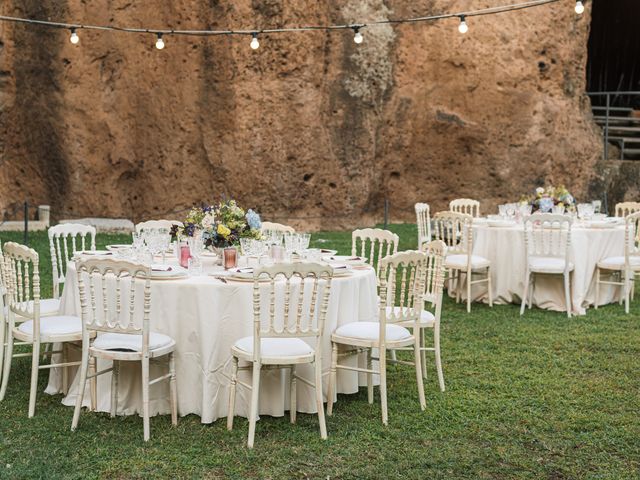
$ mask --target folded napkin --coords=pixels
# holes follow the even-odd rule
[[[245,267],[243,268],[238,268],[231,270],[235,273],[253,273],[254,269],[251,267]]]
[[[159,272],[163,272],[172,271],[172,267],[168,265],[154,264],[155,265],[151,265],[151,270],[154,271]]]

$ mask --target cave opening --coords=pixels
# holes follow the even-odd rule
[[[640,91],[640,1],[636,0],[592,0],[592,19],[590,35],[588,43],[587,82],[587,92],[619,92]],[[640,101],[640,96],[620,95],[616,103],[625,103],[627,107],[639,107],[634,104]]]

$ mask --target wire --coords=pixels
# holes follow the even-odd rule
[[[269,34],[312,31],[325,31],[342,30],[389,25],[429,22],[442,19],[490,15],[526,9],[559,2],[561,0],[532,0],[524,2],[455,13],[448,13],[410,18],[381,20],[364,23],[354,23],[330,25],[313,25],[294,27],[258,29],[189,30],[134,28],[105,25],[98,25],[58,22],[0,15],[0,21],[38,25],[47,27],[65,29],[111,31],[129,33],[142,33],[196,36],[239,35]]]

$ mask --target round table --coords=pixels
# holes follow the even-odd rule
[[[526,263],[523,225],[505,226],[496,227],[490,226],[484,220],[474,222],[473,253],[484,257],[491,261],[491,270],[494,302],[502,304],[520,302],[523,292]],[[576,266],[571,275],[571,296],[574,314],[586,314],[586,308],[595,303],[595,274],[597,262],[607,257],[624,255],[625,228],[621,225],[613,226],[609,228],[597,228],[574,224],[571,235],[570,260]],[[566,311],[562,275],[536,275],[533,304],[540,308],[558,311]],[[621,294],[620,289],[607,285],[601,285],[599,304],[605,304],[619,300]],[[486,288],[482,284],[473,290],[472,295],[482,295],[481,288]]]
[[[152,330],[171,336],[176,342],[176,368],[179,412],[181,416],[192,414],[200,415],[202,423],[210,423],[227,414],[231,346],[240,338],[253,335],[253,282],[223,281],[207,274],[221,268],[205,263],[204,275],[175,280],[152,280],[151,287],[152,304],[150,318]],[[335,277],[332,282],[328,311],[322,339],[323,389],[326,393],[331,354],[330,335],[341,324],[356,321],[373,321],[377,319],[376,275],[372,268],[354,269],[349,276]],[[288,372],[284,370],[263,371],[260,386],[260,413],[275,416],[282,416],[288,403]],[[126,365],[122,364],[119,382],[118,415],[139,413],[141,406],[141,375],[139,361]],[[80,308],[76,272],[71,261],[61,301],[61,315],[80,315]],[[167,381],[150,386],[150,415],[170,413]],[[297,382],[297,403],[299,412],[316,413],[313,389],[301,382]],[[97,407],[99,411],[110,412],[111,373],[98,376],[98,392]],[[339,374],[338,393],[356,393],[360,382],[357,372],[343,371]],[[251,393],[239,387],[236,402],[236,415],[247,416]],[[62,383],[60,370],[52,368],[46,393],[61,393]],[[75,405],[79,373],[71,372],[73,380],[62,404]],[[298,374],[313,379],[313,369],[308,365],[298,367]],[[152,365],[151,378],[166,372],[166,364]],[[98,365],[99,370],[110,367],[110,361]],[[89,405],[88,390],[84,397],[85,405]]]

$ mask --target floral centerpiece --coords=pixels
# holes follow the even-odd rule
[[[552,211],[554,206],[563,206],[566,211],[575,211],[576,205],[575,199],[571,193],[562,185],[555,187],[556,186],[539,187],[535,190],[535,194],[530,196],[523,196],[521,200],[521,204],[530,204],[532,207],[532,212],[539,211],[543,213],[547,213]]]
[[[204,245],[208,247],[221,248],[238,245],[241,238],[261,238],[261,222],[259,214],[250,209],[246,211],[237,205],[236,200],[228,200],[215,205],[205,205],[191,209],[183,222],[184,226],[174,226],[171,232],[173,237],[184,236],[190,238],[201,234]]]

